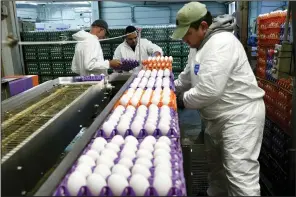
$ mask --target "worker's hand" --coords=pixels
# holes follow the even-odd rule
[[[185,108],[183,99],[184,95],[184,92],[183,92],[181,93],[180,93],[176,95],[177,97],[177,107],[180,109],[184,109]]]
[[[152,56],[158,57],[156,56],[161,56],[161,53],[159,52],[155,52]]]
[[[121,63],[120,60],[110,60],[109,63],[110,67],[114,68],[120,66]]]

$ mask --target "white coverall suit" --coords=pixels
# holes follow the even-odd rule
[[[209,181],[209,187],[207,192],[209,196],[260,196],[259,173],[260,166],[258,160],[261,147],[265,118],[265,106],[263,101],[264,91],[258,87],[256,79],[250,66],[244,49],[242,45],[232,33],[228,32],[218,32],[209,38],[209,39],[198,52],[196,49],[191,49],[188,58],[188,63],[183,71],[175,82],[176,92],[184,92],[183,99],[185,108],[199,109],[201,114],[202,119],[205,123],[205,144],[209,162],[210,172],[208,177]]]
[[[104,60],[104,58],[101,46],[98,37],[82,30],[72,35],[75,40],[79,41],[83,41],[85,42],[80,42],[76,44],[74,57],[73,58],[72,62],[72,66],[71,68],[73,72],[78,74],[82,76],[87,76],[92,74],[96,75],[103,74],[107,75],[107,72],[109,68],[109,62],[108,60]]]
[[[114,53],[113,59],[117,59],[119,60],[122,58],[126,59],[130,59],[139,60],[139,48],[141,48],[141,60],[149,59],[148,58],[148,57],[153,55],[156,52],[160,52],[162,56],[163,54],[163,52],[161,48],[157,45],[146,39],[141,39],[140,44],[142,46],[139,46],[139,42],[137,45],[135,51],[128,45],[126,41],[125,41],[119,45],[116,49]]]

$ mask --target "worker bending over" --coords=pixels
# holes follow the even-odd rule
[[[71,68],[73,72],[78,74],[82,76],[85,76],[93,74],[103,74],[107,75],[107,70],[111,67],[116,67],[120,65],[120,60],[104,60],[104,58],[101,46],[99,40],[105,38],[105,34],[109,35],[108,24],[103,20],[95,20],[91,26],[90,33],[86,32],[82,30],[76,33],[72,36],[75,40],[79,41],[83,41],[76,44],[74,56],[72,62],[72,66]]]
[[[192,2],[187,4],[178,11],[176,19],[176,28],[172,36],[175,39],[181,39],[191,47],[188,59],[188,63],[183,71],[175,82],[177,97],[178,107],[182,107],[200,110],[202,119],[205,123],[205,144],[208,157],[210,170],[209,176],[209,187],[207,191],[209,196],[260,196],[259,173],[259,165],[258,158],[261,147],[263,131],[265,119],[265,106],[263,101],[264,91],[258,87],[257,82],[249,63],[244,49],[241,43],[233,34],[235,23],[235,19],[229,15],[220,16],[213,20],[211,14],[207,10],[204,4],[197,2]]]
[[[138,41],[138,35],[136,31],[137,29],[133,26],[128,26],[127,28],[126,26],[125,34],[130,34],[125,37],[125,41],[119,45],[116,49],[114,53],[113,59],[117,59],[120,60],[121,58],[128,59],[132,59],[139,60],[139,48],[141,48],[141,60],[146,59],[150,56],[159,56],[163,55],[163,52],[161,48],[147,39],[141,38],[140,43],[141,46],[139,46]]]

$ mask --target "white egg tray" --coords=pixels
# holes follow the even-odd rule
[[[178,118],[177,112],[171,108],[170,109],[169,107],[171,120],[165,120],[169,122],[164,123],[164,122],[160,121],[166,119],[166,118],[162,119],[161,112],[161,110],[158,111],[158,116],[156,120],[156,124],[148,126],[146,123],[148,124],[148,117],[151,109],[149,107],[145,115],[143,124],[139,125],[139,129],[138,127],[137,130],[133,130],[132,125],[135,120],[136,116],[138,116],[139,108],[141,107],[138,107],[133,115],[130,122],[128,123],[124,129],[118,127],[119,126],[118,122],[121,122],[118,120],[114,128],[109,128],[110,125],[108,121],[112,118],[109,118],[113,115],[115,110],[113,110],[96,134],[97,137],[111,138],[116,135],[121,135],[125,137],[130,135],[135,137],[139,139],[144,138],[147,136],[151,135],[155,137],[165,136],[170,137],[180,137],[179,123]],[[123,113],[121,115],[127,114],[128,109],[125,109]],[[104,128],[105,124],[108,128]],[[123,116],[121,116],[120,121],[122,117]]]
[[[183,163],[182,150],[178,138],[174,138],[170,139],[166,137],[162,137],[158,139],[150,136],[141,141],[131,136],[124,138],[118,135],[116,137],[106,140],[100,137],[94,139],[84,150],[79,158],[59,185],[53,196],[186,196],[186,188],[183,167]],[[92,158],[94,163],[86,163],[87,159],[81,160],[82,156]],[[89,172],[81,168],[82,165],[90,169]],[[91,151],[96,152],[99,156],[95,154],[90,154]],[[78,180],[77,173],[83,181]],[[115,148],[117,144],[119,149]],[[77,178],[75,182],[73,177]],[[116,157],[112,155],[115,153]],[[110,161],[112,165],[109,165]]]

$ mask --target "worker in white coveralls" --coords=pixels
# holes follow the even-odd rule
[[[265,105],[263,101],[264,91],[258,87],[257,82],[249,63],[244,49],[241,43],[232,33],[235,25],[235,19],[229,15],[220,16],[213,20],[211,14],[207,10],[205,5],[198,2],[192,2],[185,5],[178,12],[176,18],[176,28],[172,36],[173,39],[181,39],[191,47],[187,64],[184,70],[175,81],[177,96],[178,107],[182,107],[200,110],[201,117],[205,124],[205,145],[209,161],[210,170],[209,177],[209,187],[207,191],[209,196],[260,196],[259,173],[260,166],[258,160],[259,153],[261,148],[265,117]]]
[[[78,74],[82,76],[85,76],[93,74],[97,75],[98,74],[103,74],[107,75],[107,70],[111,67],[116,67],[120,65],[120,60],[104,60],[103,52],[100,44],[99,40],[105,38],[105,34],[109,35],[108,24],[103,20],[97,20],[92,23],[90,33],[86,32],[82,30],[76,33],[72,37],[78,41],[82,41],[77,43],[75,49],[75,53],[72,62],[72,66],[71,68],[73,72]]]
[[[146,39],[142,38],[141,37],[140,44],[142,46],[139,46],[138,41],[138,35],[136,31],[137,29],[133,26],[128,26],[127,28],[126,26],[125,34],[130,34],[125,37],[125,38],[124,42],[119,45],[116,49],[114,53],[113,59],[117,59],[120,60],[121,58],[139,60],[139,48],[141,48],[141,60],[148,59],[149,56],[162,56],[163,52],[161,48],[157,45]]]

